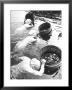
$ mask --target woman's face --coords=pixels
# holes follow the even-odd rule
[[[27,19],[25,22],[25,24],[32,25],[33,25],[31,19]]]

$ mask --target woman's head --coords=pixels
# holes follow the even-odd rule
[[[34,57],[31,61],[31,67],[36,70],[39,70],[40,69],[40,65],[41,65],[40,61],[35,58]]]
[[[44,40],[49,40],[51,35],[52,35],[52,33],[51,24],[47,22],[42,24],[39,26],[39,33],[40,37]]]
[[[30,12],[26,14],[24,24],[34,25],[34,17],[33,13],[30,13]]]

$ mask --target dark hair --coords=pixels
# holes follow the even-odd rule
[[[34,17],[33,13],[29,13],[31,12],[27,13],[25,17],[25,21],[24,21],[25,23],[26,19],[31,19],[33,26],[34,24]]]
[[[48,32],[48,30],[51,26],[51,24],[46,22],[46,23],[41,24],[39,27],[39,31],[42,32],[43,30],[47,30]]]
[[[39,26],[39,33],[40,37],[44,40],[46,40],[50,39],[50,35],[49,34],[51,33],[52,29],[50,31],[49,29],[51,28],[51,24],[47,22],[42,24]],[[44,32],[44,30],[45,30],[45,31]],[[49,30],[49,33],[48,31]]]

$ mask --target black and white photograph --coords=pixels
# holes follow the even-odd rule
[[[10,16],[11,20],[10,27],[10,41],[11,45],[10,50],[11,54],[10,59],[11,64],[10,71],[10,78],[13,79],[61,79],[61,58],[61,49],[60,45],[62,36],[62,27],[61,22],[62,18],[61,13],[62,15],[61,11],[42,11],[44,10],[38,11],[39,10],[35,11],[10,11]]]
[[[59,4],[60,5],[44,4],[45,5],[41,4],[26,4],[14,4],[8,5],[10,4],[6,4],[4,8],[4,14],[5,12],[4,18],[5,24],[4,22],[5,28],[4,26],[5,32],[4,31],[5,38],[5,43],[7,43],[5,46],[5,59],[8,58],[8,62],[6,59],[4,65],[5,65],[5,83],[6,85],[6,81],[10,80],[12,83],[16,81],[18,83],[16,83],[18,86],[21,79],[22,83],[26,81],[25,86],[27,82],[28,79],[29,81],[29,85],[31,81],[33,83],[32,79],[33,80],[39,80],[35,83],[38,85],[37,82],[38,82],[41,80],[45,82],[45,80],[51,83],[53,81],[53,83],[58,80],[59,83],[57,84],[61,83],[62,80],[66,80],[67,81],[68,79],[64,77],[65,73],[68,78],[68,74],[66,74],[68,71],[68,5],[65,5],[65,6],[67,10],[66,12],[64,6]],[[6,68],[8,68],[8,72],[7,74],[7,70]],[[7,64],[7,65],[5,64],[6,62]],[[67,67],[67,69],[64,68]],[[10,83],[8,84],[12,85]],[[8,33],[7,35],[5,34]],[[66,15],[66,19],[65,17]],[[7,79],[6,77],[7,75]],[[51,79],[52,81],[50,81]],[[7,30],[9,31],[6,31]],[[67,86],[67,83],[66,84]]]

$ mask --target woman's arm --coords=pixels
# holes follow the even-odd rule
[[[32,44],[31,43],[36,41],[37,40],[33,37],[35,36],[29,36],[27,37],[21,41],[19,41],[16,45],[16,49],[19,50],[24,49],[28,44]]]
[[[23,60],[23,62],[19,64],[19,67],[21,67],[23,71],[26,71],[35,75],[37,75],[42,76],[44,72],[44,67],[46,60],[44,59],[40,60],[43,62],[41,62],[41,66],[40,71],[38,71],[34,69],[33,70],[30,64],[31,60],[29,57],[23,56],[24,57],[20,57],[18,58]]]

